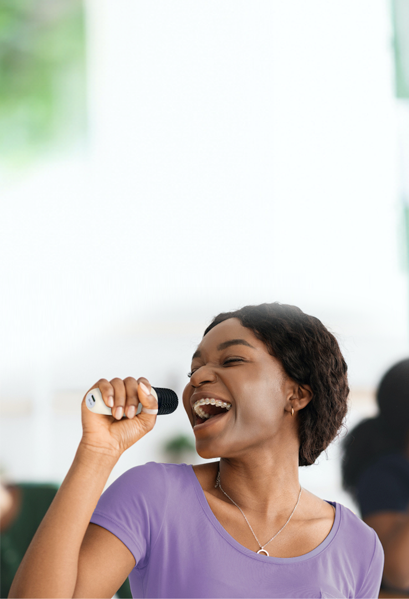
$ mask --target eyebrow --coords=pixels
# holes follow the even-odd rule
[[[229,340],[222,343],[217,346],[217,350],[220,351],[234,345],[244,345],[249,347],[253,349],[255,349],[252,345],[245,340],[243,339],[231,339],[233,340]],[[200,350],[196,350],[192,357],[192,360],[201,357],[201,353]]]

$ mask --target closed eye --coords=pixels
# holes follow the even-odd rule
[[[230,359],[226,359],[223,363],[223,365],[228,364],[234,362],[244,362],[245,360],[241,358],[228,358]]]

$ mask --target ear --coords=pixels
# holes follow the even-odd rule
[[[288,409],[290,413],[293,407],[295,413],[299,411],[306,407],[313,397],[313,393],[311,387],[305,384],[301,385],[294,383],[292,393],[288,400]]]

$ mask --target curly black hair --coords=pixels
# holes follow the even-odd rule
[[[348,408],[347,401],[349,390],[347,376],[347,365],[341,353],[337,340],[318,319],[305,313],[299,307],[276,302],[246,306],[238,310],[219,314],[206,329],[203,336],[218,324],[230,318],[238,318],[243,326],[251,330],[266,346],[270,354],[278,359],[288,377],[300,385],[310,385],[314,396],[306,407],[299,412],[299,466],[311,466],[337,435],[341,427]]]

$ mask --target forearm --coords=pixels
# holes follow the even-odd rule
[[[9,597],[65,597],[72,597],[77,579],[79,551],[91,517],[110,474],[117,460],[113,457],[92,451],[80,445],[78,449],[72,465],[57,494],[39,527],[27,551],[14,579],[10,592]]]
[[[409,589],[409,514],[404,521],[388,540],[384,547],[385,555],[385,560],[384,575],[385,581],[397,588],[405,589]]]

